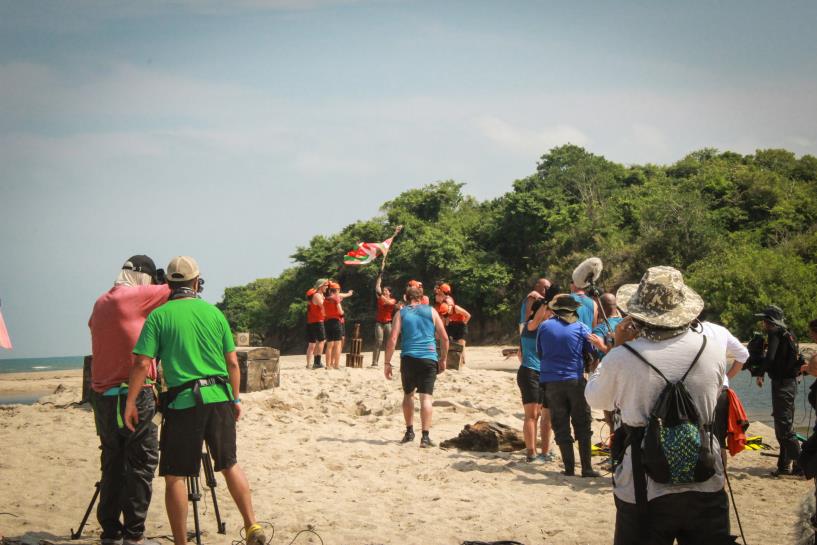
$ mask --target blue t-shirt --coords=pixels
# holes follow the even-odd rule
[[[562,320],[554,317],[543,322],[539,327],[537,341],[537,348],[540,355],[540,383],[557,382],[582,379],[584,368],[583,349],[592,347],[586,338],[591,332],[589,328],[580,321],[569,324]]]
[[[540,361],[537,352],[537,341],[536,332],[531,332],[533,335],[522,335],[520,339],[522,354],[522,366],[533,370],[540,373]]]
[[[408,356],[420,359],[429,359],[437,362],[438,358],[435,340],[435,329],[431,306],[421,304],[413,306],[405,306],[400,310],[401,322],[401,356]]]
[[[570,296],[575,300],[580,303],[577,313],[580,321],[586,325],[588,329],[593,329],[594,309],[594,303],[591,298],[583,294],[576,294],[574,293]]]
[[[623,319],[623,317],[611,317],[607,318],[607,323],[603,320],[598,326],[594,328],[592,332],[606,341],[606,337],[608,334],[612,335],[618,325]],[[606,355],[604,353],[594,347],[593,346],[593,351],[600,360]],[[612,329],[608,329],[607,324],[608,323]]]

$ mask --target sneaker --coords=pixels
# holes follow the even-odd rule
[[[246,545],[266,545],[266,538],[263,529],[261,525],[256,523],[249,527],[245,529],[245,541]]]
[[[415,437],[415,433],[413,431],[407,430],[404,435],[401,441],[401,443],[405,443],[413,441]]]
[[[429,435],[424,435],[421,439],[420,444],[420,448],[427,448],[434,447],[435,445],[430,439]]]
[[[539,457],[527,454],[526,455],[526,462],[528,463],[532,463],[540,461]]]
[[[556,461],[557,459],[556,455],[552,452],[548,452],[545,454],[540,454],[537,456],[537,460],[544,463],[547,463]]]
[[[379,367],[378,363],[377,362],[373,362],[371,365],[371,367]]]
[[[770,474],[774,477],[790,476],[794,474],[793,470],[789,468],[776,468],[778,469],[772,471]]]
[[[316,363],[312,366],[312,369],[319,369],[325,367],[322,364]]]

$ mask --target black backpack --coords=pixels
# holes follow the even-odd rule
[[[707,339],[704,335],[701,347],[689,368],[679,382],[671,383],[660,370],[651,364],[640,354],[628,344],[622,345],[657,373],[666,383],[651,412],[647,426],[636,436],[644,436],[640,443],[632,444],[633,449],[639,450],[641,464],[645,473],[658,483],[673,484],[684,484],[706,481],[715,474],[715,463],[716,455],[709,423],[704,424],[690,394],[683,383],[685,379],[697,362],[706,347]]]

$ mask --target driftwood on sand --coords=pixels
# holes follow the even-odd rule
[[[456,448],[463,450],[482,452],[513,452],[525,448],[524,439],[517,430],[499,422],[479,421],[474,424],[467,424],[457,437],[442,442],[440,446],[444,448]]]

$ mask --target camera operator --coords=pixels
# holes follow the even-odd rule
[[[797,385],[797,376],[802,372],[796,339],[786,326],[783,310],[775,305],[771,305],[755,316],[763,319],[763,328],[766,333],[766,348],[763,358],[762,370],[756,380],[759,387],[763,385],[763,371],[772,379],[772,404],[775,433],[779,446],[777,469],[772,472],[772,476],[791,475],[798,475],[802,473],[797,461],[800,454],[800,445],[793,427],[794,410]]]
[[[192,257],[179,256],[168,264],[167,277],[172,291],[169,302],[149,314],[134,350],[136,364],[130,376],[130,388],[143,382],[153,358],[160,358],[167,388],[162,401],[163,424],[160,442],[160,475],[164,476],[166,485],[165,502],[175,544],[184,545],[187,540],[187,518],[188,502],[185,477],[198,476],[202,459],[202,444],[205,439],[214,460],[214,469],[223,473],[230,493],[243,517],[247,545],[265,545],[263,529],[256,523],[248,481],[237,462],[236,449],[236,424],[243,412],[239,397],[240,371],[232,335],[225,317],[215,306],[200,299],[198,294],[202,284],[198,265]],[[125,423],[133,430],[142,420],[137,411],[135,394],[132,388],[126,402]]]
[[[572,274],[571,293],[571,297],[580,304],[577,313],[580,321],[586,325],[591,331],[599,322],[599,310],[594,300],[588,295],[587,290],[592,290],[596,288],[592,284],[600,277],[602,270],[602,263],[600,259],[596,257],[591,257],[583,262],[575,268]],[[598,296],[598,289],[594,294]]]
[[[170,291],[166,285],[156,285],[161,278],[152,259],[145,255],[137,255],[130,258],[123,266],[112,288],[97,299],[88,323],[92,341],[92,402],[97,431],[100,439],[102,473],[97,517],[102,529],[101,542],[106,545],[116,543],[122,538],[126,545],[142,543],[147,513],[152,494],[152,480],[158,460],[158,443],[156,426],[152,421],[155,411],[155,397],[151,384],[156,378],[156,367],[153,359],[147,362],[146,379],[134,385],[135,403],[140,422],[133,430],[125,429],[121,419],[129,375],[133,366],[133,350],[147,316],[155,309],[167,301]]]

